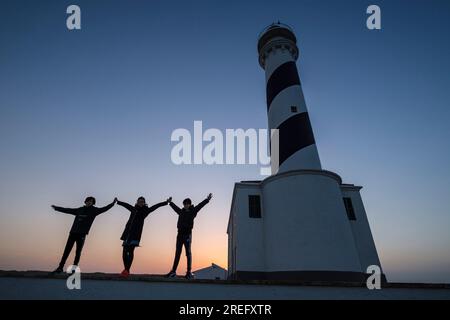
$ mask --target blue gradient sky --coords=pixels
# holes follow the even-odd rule
[[[132,203],[142,194],[151,204],[171,195],[177,203],[189,195],[197,203],[209,192],[216,194],[214,200],[196,220],[193,247],[195,268],[214,262],[226,266],[226,227],[233,185],[237,180],[260,179],[258,166],[175,166],[170,162],[171,132],[177,128],[193,128],[193,120],[202,120],[205,128],[267,128],[264,74],[257,61],[256,42],[258,33],[268,24],[278,19],[291,25],[296,32],[301,53],[297,63],[323,167],[341,175],[345,182],[363,185],[362,194],[382,264],[390,281],[450,281],[450,169],[450,58],[450,1],[440,1],[178,1],[1,1],[0,12],[0,269],[51,269],[58,263],[72,218],[52,211],[50,205],[79,206],[86,195],[95,195],[100,206],[116,197]],[[116,207],[95,222],[86,245],[81,267],[85,270],[121,271],[120,234],[128,216],[123,208]],[[149,217],[134,268],[135,272],[166,272],[170,267],[175,242],[176,216],[166,206]],[[66,28],[66,6],[77,3],[82,9],[82,31],[69,32]],[[368,31],[365,25],[366,7],[377,3],[382,9],[382,31]]]

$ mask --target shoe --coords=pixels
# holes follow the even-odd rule
[[[49,274],[54,275],[64,273],[63,267],[60,267],[60,266]]]
[[[120,276],[121,278],[125,278],[129,277],[130,274],[128,270],[124,269],[121,273]]]
[[[194,274],[191,272],[187,272],[185,276],[186,279],[194,279]]]
[[[174,271],[170,271],[169,273],[164,276],[167,278],[175,278],[176,276],[176,272]]]

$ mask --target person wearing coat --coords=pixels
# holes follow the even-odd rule
[[[212,198],[211,192],[207,197],[207,198],[195,206],[192,203],[191,199],[187,198],[183,201],[183,208],[180,208],[169,200],[170,207],[178,214],[177,230],[178,229],[175,255],[173,265],[171,271],[165,277],[172,278],[176,277],[176,270],[178,266],[183,246],[185,247],[185,252],[187,259],[187,271],[185,277],[187,279],[192,279],[193,275],[191,271],[192,265],[192,254],[191,249],[192,235],[192,231],[194,224],[194,220],[199,212]]]
[[[74,261],[74,265],[78,266],[80,259],[86,236],[89,232],[92,225],[96,217],[112,208],[117,201],[116,197],[113,202],[106,206],[101,208],[95,207],[96,199],[90,196],[85,199],[84,206],[77,208],[65,208],[53,205],[52,208],[56,211],[73,215],[75,216],[64,251],[58,267],[52,273],[54,274],[63,272],[66,261],[75,243],[76,243],[76,251]]]
[[[149,208],[144,197],[139,197],[135,205],[133,206],[125,202],[119,201],[116,203],[130,211],[130,215],[120,239],[123,241],[123,252],[122,257],[124,266],[124,270],[120,273],[122,277],[129,277],[131,267],[134,257],[134,249],[139,246],[141,238],[145,220],[149,214],[159,208],[168,204],[171,200],[171,197],[165,201],[156,204],[150,207]]]

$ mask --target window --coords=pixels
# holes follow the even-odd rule
[[[261,213],[260,196],[258,195],[250,195],[248,196],[249,204],[249,217],[252,218],[261,218]]]
[[[356,220],[356,218],[354,210],[351,199],[350,197],[344,197],[343,199],[345,207],[347,214],[349,220]]]
[[[293,113],[297,113],[297,107],[295,106],[291,106],[291,112]]]

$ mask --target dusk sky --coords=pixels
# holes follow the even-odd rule
[[[267,128],[264,72],[258,64],[257,37],[265,26],[279,20],[290,25],[297,35],[300,55],[297,65],[323,168],[338,173],[345,182],[363,186],[362,195],[383,268],[389,281],[450,282],[450,36],[450,1],[445,1],[205,1],[16,1],[1,0],[0,10],[0,269],[33,270],[51,270],[57,266],[73,220],[72,216],[54,212],[49,205],[79,207],[88,194],[96,197],[98,206],[105,206],[115,198],[134,204],[138,196],[145,196],[150,205],[172,196],[178,206],[186,196],[198,204],[210,191],[215,197],[197,216],[193,233],[193,270],[215,263],[227,268],[227,224],[234,182],[242,180],[260,180],[260,165],[174,165],[171,160],[171,133],[178,128],[193,130],[194,120],[202,120],[204,128]],[[122,268],[120,235],[130,214],[124,208],[116,206],[96,219],[87,239],[80,265],[83,271],[121,272]],[[168,207],[162,207],[147,217],[141,245],[137,250],[133,269],[134,273],[164,273],[170,270],[175,248],[177,215]],[[70,31],[66,28],[66,9],[72,3],[81,7],[82,30]],[[366,8],[371,4],[379,4],[382,14],[382,30],[368,30]],[[185,257],[183,252],[179,272],[185,271]]]

